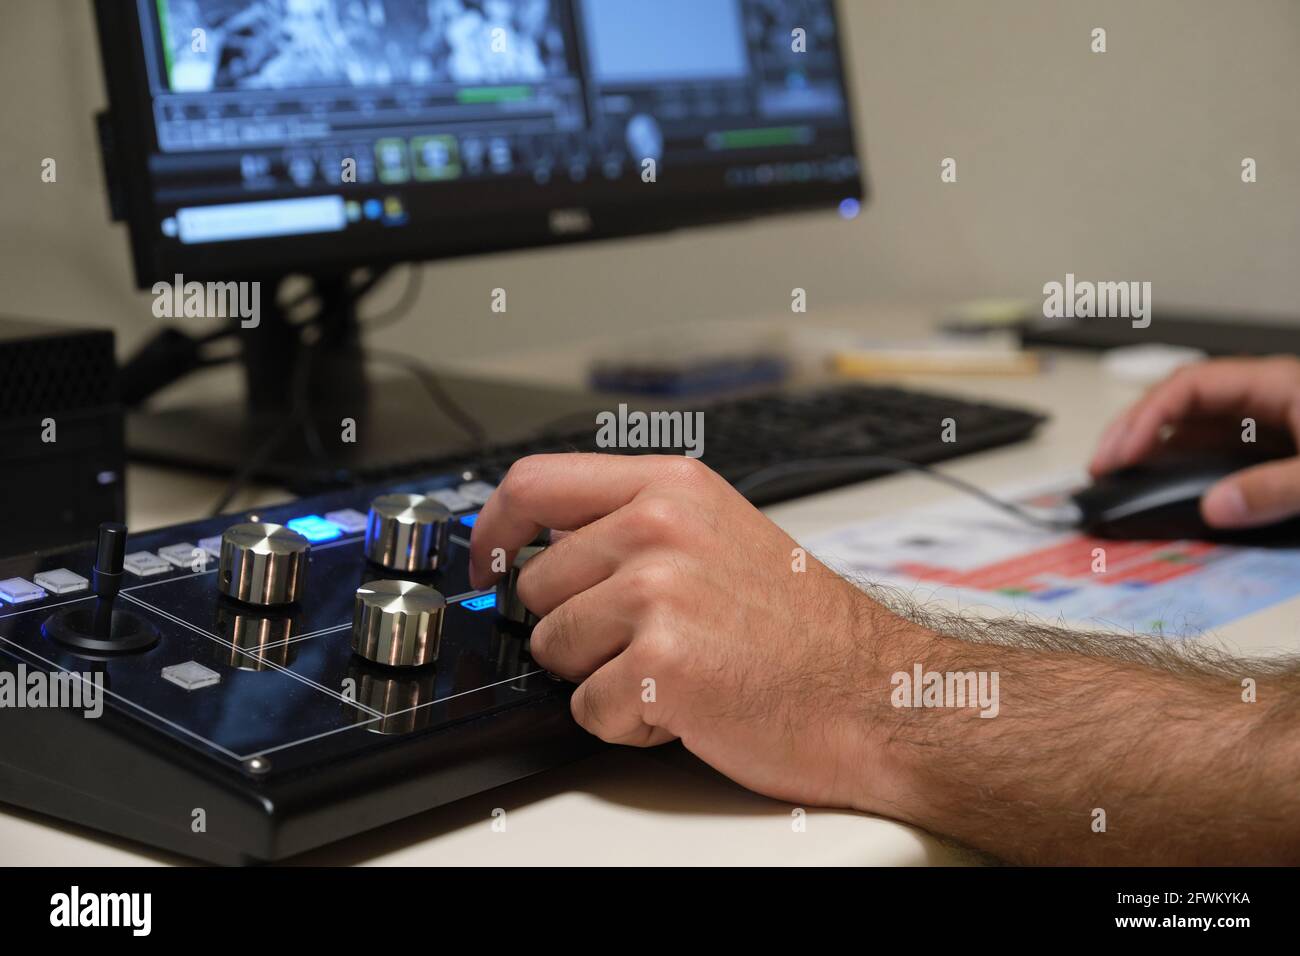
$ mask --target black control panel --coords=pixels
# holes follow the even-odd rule
[[[528,656],[529,617],[512,593],[513,574],[496,591],[478,592],[468,585],[468,537],[477,511],[493,485],[462,474],[310,498],[284,505],[136,534],[106,524],[96,544],[0,561],[0,800],[213,862],[236,863],[280,859],[560,764],[600,746],[573,722],[567,707],[572,688],[547,674]]]

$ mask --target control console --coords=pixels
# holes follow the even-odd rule
[[[522,550],[496,591],[474,590],[468,582],[468,535],[492,484],[469,473],[334,494],[139,534],[119,524],[104,524],[95,543],[0,561],[0,800],[212,862],[237,863],[280,859],[572,760],[601,746],[573,723],[567,704],[572,688],[539,668],[529,657],[529,633],[536,620],[515,594],[519,568],[544,546],[544,540]]]

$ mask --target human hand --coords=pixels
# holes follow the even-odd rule
[[[1168,447],[1270,452],[1277,459],[1244,468],[1215,485],[1202,499],[1201,510],[1208,525],[1221,528],[1246,527],[1267,524],[1300,514],[1300,457],[1295,456],[1300,440],[1300,358],[1282,356],[1263,359],[1222,359],[1186,366],[1155,387],[1111,424],[1101,441],[1089,468],[1094,477],[1135,464]],[[1255,447],[1243,447],[1243,419],[1254,419],[1258,430]]]
[[[494,582],[493,557],[509,560],[543,528],[569,531],[523,567],[518,591],[525,604],[542,618],[530,637],[532,658],[551,672],[580,684],[572,697],[572,714],[585,729],[609,742],[650,747],[679,737],[687,749],[742,785],[774,797],[830,806],[853,806],[869,764],[863,688],[872,679],[876,698],[888,697],[888,680],[868,678],[874,656],[866,595],[799,549],[797,544],[705,465],[688,458],[571,454],[528,457],[515,464],[482,510],[472,533],[471,578],[476,588]]]

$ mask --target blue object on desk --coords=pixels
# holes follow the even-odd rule
[[[790,363],[780,356],[748,356],[743,358],[719,358],[687,362],[599,362],[590,372],[590,385],[596,391],[617,393],[681,397],[725,393],[756,386],[780,384],[790,375]]]

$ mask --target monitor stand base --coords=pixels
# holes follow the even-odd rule
[[[364,404],[315,402],[304,420],[286,429],[287,413],[252,414],[238,401],[134,412],[127,417],[127,443],[130,460],[222,475],[236,475],[269,443],[275,448],[248,477],[302,494],[382,479],[426,466],[435,471],[440,463],[474,461],[480,447],[434,403],[427,391],[413,378],[372,379]],[[440,373],[438,380],[452,399],[481,424],[490,444],[522,440],[554,424],[576,427],[589,420],[595,429],[594,409],[602,400],[590,393]]]

